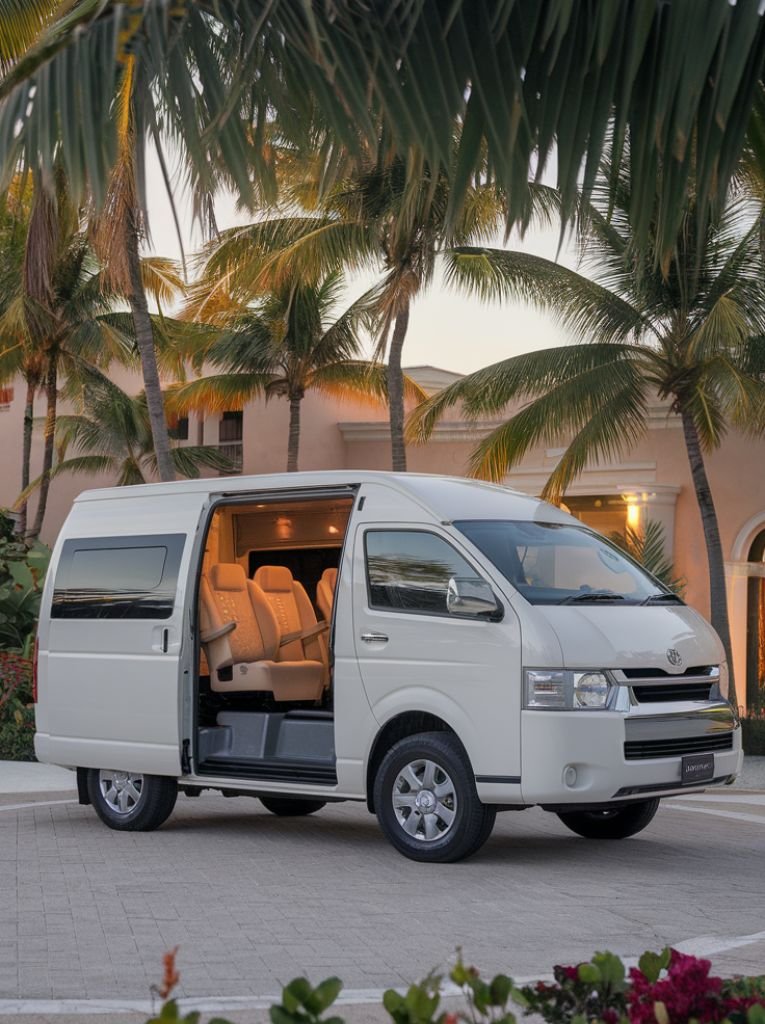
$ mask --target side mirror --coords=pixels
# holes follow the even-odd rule
[[[497,600],[491,587],[486,581],[481,579],[452,577],[449,581],[447,589],[446,602],[448,612],[453,615],[477,618],[483,618],[493,621],[499,621],[503,615],[503,609]]]

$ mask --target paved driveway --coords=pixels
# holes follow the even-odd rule
[[[92,809],[68,802],[17,807],[9,795],[0,806],[0,999],[144,999],[160,974],[162,952],[178,945],[183,995],[260,997],[276,992],[280,984],[303,972],[316,980],[337,972],[352,989],[371,990],[408,982],[449,963],[457,945],[484,971],[506,970],[518,977],[542,974],[557,962],[576,962],[605,947],[629,956],[668,944],[683,944],[688,951],[710,953],[720,971],[761,970],[765,957],[765,794],[731,791],[665,802],[651,827],[635,839],[602,844],[574,837],[551,815],[537,810],[501,814],[491,840],[475,859],[460,865],[426,866],[407,861],[386,844],[374,820],[360,804],[333,805],[306,819],[276,819],[251,798],[228,799],[212,794],[193,800],[181,797],[170,821],[154,834],[113,833],[99,822]],[[72,801],[69,793],[22,797]]]

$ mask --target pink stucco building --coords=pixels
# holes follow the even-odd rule
[[[589,466],[565,497],[570,510],[586,522],[606,533],[651,519],[661,521],[677,573],[687,579],[686,600],[704,613],[708,613],[706,555],[700,519],[690,477],[679,419],[669,413],[667,406],[657,401],[650,411],[649,429],[640,444],[612,463]],[[719,517],[726,564],[735,669],[741,703],[748,692],[750,702],[765,684],[765,438],[754,440],[731,431],[721,448],[706,459]],[[309,392],[303,406],[300,469],[386,469],[390,466],[386,408],[351,402],[338,404]],[[190,443],[222,444],[229,455],[239,459],[246,475],[286,469],[288,403],[275,399],[269,403],[253,402],[240,413],[213,414],[203,419],[192,415],[183,427]],[[486,421],[475,426],[455,417],[440,422],[427,446],[409,448],[408,459],[410,470],[449,475],[465,475],[473,444],[494,424]],[[12,506],[20,488],[24,387],[22,381],[0,391],[0,506]],[[61,476],[53,481],[42,539],[52,543],[75,495],[84,489],[114,482],[107,478]],[[535,450],[505,479],[508,485],[537,495],[562,451],[562,446]],[[407,370],[427,391],[436,391],[458,376],[428,365]],[[33,472],[39,472],[42,442],[38,431],[35,438]],[[37,415],[42,415],[42,401],[38,402]]]

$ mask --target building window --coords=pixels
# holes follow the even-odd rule
[[[12,386],[0,387],[0,411],[7,411],[10,407],[14,397],[14,389]]]
[[[168,433],[170,438],[174,440],[184,441],[188,440],[189,434],[189,420],[187,416],[182,417],[176,416],[168,416]]]
[[[219,426],[219,451],[230,460],[234,468],[230,472],[238,473],[242,471],[243,461],[243,411],[227,411],[222,414]],[[224,471],[221,475],[228,475]]]
[[[639,530],[641,523],[639,506],[628,503],[623,496],[613,494],[594,496],[564,496],[564,508],[586,525],[608,537],[612,537],[616,534],[622,537],[626,536],[628,527],[633,530]]]

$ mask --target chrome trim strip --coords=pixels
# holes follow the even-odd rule
[[[625,718],[625,741],[640,741],[670,739],[681,740],[687,738],[734,732],[739,726],[737,717],[731,705],[726,701],[692,706],[685,704],[683,711],[655,714],[638,713],[634,707]]]

